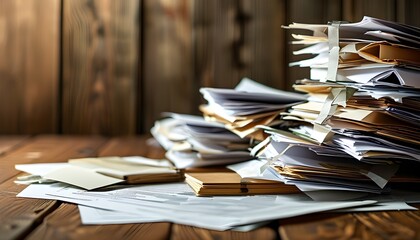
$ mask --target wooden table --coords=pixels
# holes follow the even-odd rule
[[[14,165],[20,163],[53,162],[65,162],[70,158],[117,155],[121,156],[136,155],[158,158],[163,156],[163,152],[153,139],[145,136],[118,138],[109,138],[94,136],[6,136],[0,137],[0,239],[128,239],[172,239],[176,240],[193,239],[359,239],[420,239],[420,211],[400,211],[348,214],[336,214],[330,213],[314,214],[277,221],[253,231],[244,233],[232,231],[220,232],[182,225],[167,223],[108,225],[94,225],[86,226],[81,224],[79,213],[76,205],[50,200],[26,199],[14,197],[26,186],[17,185],[13,182],[20,172],[14,169]]]

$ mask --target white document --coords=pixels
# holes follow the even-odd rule
[[[317,202],[310,201],[309,204],[306,196],[297,194],[291,195],[265,196],[204,198],[196,197],[192,193],[184,192],[189,190],[186,185],[172,184],[173,186],[167,187],[156,184],[156,191],[151,191],[149,195],[147,186],[143,192],[137,191],[135,187],[127,193],[138,193],[131,196],[131,198],[147,199],[151,202],[156,201],[165,205],[164,191],[169,190],[166,199],[171,195],[184,195],[183,201],[179,201],[179,196],[172,199],[173,200],[178,199],[174,204],[179,204],[179,211],[173,210],[166,213],[164,211],[156,213],[154,207],[139,209],[130,204],[121,204],[108,196],[115,194],[117,190],[110,192],[104,196],[96,198],[96,194],[94,191],[89,197],[89,191],[84,194],[78,194],[84,192],[62,183],[56,183],[54,184],[32,184],[17,195],[21,197],[47,199],[65,201],[79,204],[80,215],[83,224],[110,224],[141,223],[173,221],[171,215],[178,215],[181,217],[190,217],[192,219],[178,222],[191,222],[194,220],[199,222],[190,225],[206,227],[212,229],[227,229],[234,228],[234,226],[226,225],[223,220],[226,216],[233,224],[243,218],[242,222],[256,222],[263,217],[260,215],[268,210],[266,209],[272,209],[280,218],[286,214],[297,216],[306,212],[317,211],[314,209],[309,209],[310,206],[316,206]],[[415,209],[400,201],[396,201],[382,202],[364,207],[346,208],[341,211],[347,212],[368,211],[403,210],[411,210]],[[209,222],[207,218],[208,212],[204,213],[206,217],[200,217],[200,209],[209,207],[215,211]],[[192,206],[200,205],[195,215],[183,214],[190,202]],[[74,198],[60,197],[53,193],[67,192],[68,190],[74,194]],[[256,208],[255,213],[259,216],[252,216],[251,212],[244,214],[241,209],[245,206],[248,208]],[[324,202],[320,208],[316,208],[319,211],[331,202]],[[223,210],[217,210],[212,207],[223,207]],[[241,204],[235,211],[235,204]],[[272,208],[266,205],[279,205]],[[222,227],[217,223],[219,217]],[[266,211],[257,211],[261,207]],[[279,214],[279,210],[285,212],[284,214]],[[412,194],[408,194],[411,198],[414,203]],[[124,197],[116,194],[117,198]],[[160,196],[158,191],[162,191]],[[148,194],[148,198],[143,196]],[[420,200],[417,195],[417,201]],[[101,209],[104,205],[105,209]]]
[[[177,171],[171,167],[171,163],[167,160],[157,160],[155,165],[150,164],[155,160],[139,157],[131,157],[127,158],[117,157],[98,157],[96,158],[87,158],[71,159],[68,161],[70,165],[80,167],[87,170],[116,178],[123,179],[127,176],[135,175],[148,174],[175,173]],[[143,164],[148,159],[147,165]]]
[[[181,114],[168,112],[169,113],[163,113],[164,116],[168,116],[185,124],[190,125],[203,127],[207,128],[214,127],[220,128],[224,128],[224,125],[220,123],[216,122],[210,122],[205,120],[202,116],[198,116],[185,114]]]
[[[168,168],[173,167],[171,163],[166,159],[152,159],[140,156],[129,156],[125,157],[121,157],[122,160],[128,163],[132,163],[140,165],[149,166],[159,167]]]
[[[37,163],[33,164],[18,164],[14,166],[18,170],[28,173],[28,175],[18,176],[16,180],[14,181],[16,184],[20,184],[27,185],[34,183],[50,183],[55,181],[53,180],[44,178],[44,174],[45,175],[49,172],[68,166],[68,163]]]
[[[226,119],[234,118],[231,116],[243,116],[279,110],[295,105],[298,102],[306,101],[307,96],[298,93],[283,91],[271,88],[258,83],[244,77],[235,89],[209,88],[201,88],[200,91],[208,102],[210,107],[219,115],[224,117]]]
[[[166,219],[162,219],[145,215],[144,217],[139,214],[133,214],[127,213],[101,209],[80,205],[78,206],[81,218],[82,223],[86,225],[95,225],[102,224],[100,225],[113,224],[126,224],[145,223],[162,222]],[[261,222],[252,224],[244,225],[232,228],[231,230],[242,232],[246,232],[254,230],[265,225],[270,222],[268,221]]]
[[[252,80],[248,78],[243,78],[241,81],[235,88],[236,91],[255,92],[257,93],[272,94],[280,96],[284,96],[286,98],[294,99],[295,101],[298,100],[305,101],[307,96],[297,93],[284,91],[272,88],[259,83]]]
[[[21,164],[15,165],[15,169],[31,174],[30,176],[20,176],[15,182],[19,184],[27,184],[39,182],[56,181],[67,183],[90,190],[118,183],[123,182],[126,176],[145,174],[154,174],[177,173],[171,162],[165,159],[152,159],[139,156],[130,156],[128,157],[106,157],[90,158],[70,159],[68,163],[47,163]]]
[[[236,163],[246,161],[254,158],[248,152],[242,151],[235,151],[218,153],[214,153],[210,154],[193,152],[194,151],[186,152],[170,150],[166,152],[165,156],[172,161],[177,168],[182,169],[190,167],[201,167],[219,165],[223,165]]]
[[[82,223],[86,225],[95,224],[120,224],[141,223],[162,222],[166,220],[158,217],[152,217],[148,214],[130,213],[107,210],[80,205],[78,206],[81,218]]]
[[[417,208],[411,206],[404,202],[380,202],[373,205],[368,206],[364,206],[352,208],[335,210],[334,212],[363,212],[382,211],[393,211],[398,210],[396,211],[405,210],[417,210]]]
[[[352,23],[341,23],[339,29],[339,35],[340,41],[364,41],[368,42],[371,41],[386,40],[397,43],[401,43],[408,46],[418,47],[420,43],[420,28],[415,27],[366,16],[360,22]],[[301,35],[294,35],[295,39],[299,39],[298,43],[318,43],[327,41],[328,36],[325,33],[329,25],[313,24],[304,24],[294,23],[285,28],[298,29],[307,29],[313,31],[313,36]]]
[[[43,176],[44,178],[66,183],[83,188],[89,190],[98,188],[118,183],[123,182],[124,180],[106,176],[84,168],[75,166],[69,166],[71,165],[65,167],[57,169],[53,171],[49,172]]]
[[[266,170],[261,173],[261,169],[267,162],[268,161],[260,160],[251,160],[243,162],[231,165],[230,165],[226,167],[234,171],[239,174],[242,178],[249,178],[260,179],[276,181],[281,181],[281,179],[273,173],[270,171]]]
[[[17,196],[22,197],[33,197],[42,198],[46,195],[60,200],[97,208],[136,215],[139,219],[147,214],[149,221],[166,221],[217,230],[227,230],[239,225],[244,225],[264,221],[290,217],[317,212],[373,204],[377,201],[316,202],[311,200],[304,194],[274,195],[227,197],[196,197],[186,183],[170,183],[130,187],[120,189],[116,187],[109,191],[86,191],[61,185],[46,185],[41,187],[37,185],[30,185]],[[120,217],[117,222],[122,222]],[[101,219],[102,223],[106,220]]]

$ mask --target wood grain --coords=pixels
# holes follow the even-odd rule
[[[420,19],[418,16],[418,14],[420,10],[420,1],[414,0],[400,0],[396,1],[396,20],[399,22],[415,26],[420,27]]]
[[[242,5],[239,12],[249,16],[249,18],[236,16],[245,23],[244,34],[243,61],[245,68],[239,70],[239,78],[247,77],[269,86],[280,89],[286,89],[286,80],[285,76],[287,67],[285,55],[286,47],[285,37],[287,33],[280,27],[286,24],[286,19],[285,14],[278,14],[286,11],[286,6],[285,1],[278,1],[274,0],[266,1],[255,1],[250,0],[246,1],[241,1]]]
[[[53,162],[61,162],[66,161],[70,158],[97,156],[98,150],[104,143],[104,138],[92,137],[88,138],[56,136],[39,136],[27,140],[18,148],[9,150],[5,155],[0,157],[0,169],[2,169],[0,177],[0,239],[19,239],[25,236],[29,233],[38,225],[42,222],[43,218],[58,207],[59,202],[46,200],[16,198],[16,194],[26,187],[22,185],[18,185],[13,182],[19,171],[14,169],[14,165],[20,163]],[[17,139],[11,138],[11,143],[15,143]],[[8,145],[3,142],[3,146]],[[6,143],[6,140],[1,141]]]
[[[151,158],[161,159],[164,158],[165,151],[158,143],[156,140],[149,135],[141,135],[143,136],[127,137],[115,137],[109,140],[105,146],[101,150],[99,153],[99,156],[143,156]]]
[[[118,135],[134,134],[136,130],[137,78],[138,58],[139,8],[139,0],[114,1],[108,0],[63,0],[63,38],[62,121],[63,133]]]
[[[38,0],[1,0],[0,5],[0,106],[0,134],[18,134],[57,133],[57,114],[58,96],[59,72],[60,0],[44,0],[41,5]]]
[[[191,19],[191,0],[173,0],[169,1],[161,0],[144,0],[142,5],[143,9],[143,27],[142,52],[143,56],[142,63],[142,74],[140,78],[142,86],[142,100],[143,104],[140,108],[139,114],[139,118],[142,122],[142,132],[148,132],[155,120],[161,118],[161,113],[169,111],[183,113],[189,113],[198,107],[192,100],[192,95],[197,94],[193,88],[191,45],[192,32]]]
[[[243,9],[239,14],[240,1],[227,1],[219,0],[213,1],[197,0],[194,5],[194,40],[193,44],[195,65],[194,74],[194,78],[198,81],[196,88],[201,86],[208,87],[213,87],[230,88],[236,85],[241,77],[238,71],[245,68],[245,64],[249,64],[248,56],[250,51],[248,46],[245,46],[245,29],[249,27],[250,15],[248,9]]]
[[[5,196],[4,192],[0,192],[0,207],[0,239],[21,239],[28,234],[38,225],[39,225],[43,218],[58,207],[59,203],[55,201],[32,199],[28,199],[16,198],[15,195],[11,195]]]
[[[420,2],[415,0],[364,0],[342,0],[342,6],[343,20],[353,22],[357,22],[361,20],[364,16],[368,16],[375,17],[398,22],[415,26],[420,27],[420,20],[417,16],[420,9]]]
[[[357,22],[362,20],[363,16],[369,16],[383,19],[388,20],[397,21],[396,0],[371,0],[367,1],[359,0],[354,0],[354,19],[351,21]]]
[[[0,156],[4,155],[13,150],[19,147],[25,143],[29,138],[29,136],[0,136]]]
[[[14,168],[14,164],[53,162],[65,162],[70,158],[74,158],[92,156],[96,156],[98,152],[98,148],[104,144],[105,138],[97,137],[86,138],[74,136],[52,136],[46,135],[44,136],[39,136],[35,137],[29,142],[17,149],[4,156],[0,156],[0,169],[2,169],[0,176],[0,183],[17,175],[20,172]]]
[[[216,239],[220,240],[239,239],[247,239],[251,240],[258,239],[263,239],[272,240],[276,239],[276,234],[274,230],[270,228],[266,227],[261,228],[248,232],[224,231],[216,231],[203,229],[195,227],[192,227],[184,225],[174,224],[172,228],[171,240],[198,239]]]
[[[378,212],[362,213],[341,215],[323,220],[315,221],[308,221],[305,223],[298,223],[280,226],[279,230],[281,238],[286,240],[301,239],[387,239],[420,239],[420,233],[418,230],[420,226],[420,211],[391,211],[387,212]]]
[[[285,60],[284,56],[285,46],[284,32],[280,26],[285,23],[285,1],[219,1],[209,1],[202,0],[195,1],[194,8],[194,65],[194,77],[197,81],[195,89],[203,86],[212,87],[232,88],[244,77],[248,77],[267,85],[279,88],[285,88]]]
[[[76,205],[68,204],[62,204],[58,209],[51,214],[44,220],[43,224],[29,235],[27,239],[78,239],[76,240],[104,239],[168,239],[170,232],[170,223],[164,223],[133,224],[117,225],[83,225],[81,224],[79,212]]]

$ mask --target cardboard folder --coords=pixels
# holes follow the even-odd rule
[[[342,48],[340,52],[343,54],[351,53],[356,54],[366,60],[373,62],[387,64],[395,65],[399,65],[420,66],[420,50],[411,48],[404,46],[395,44],[391,44],[384,41],[379,42],[367,43],[356,42],[358,43],[351,43]]]
[[[198,196],[206,196],[229,195],[244,195],[267,194],[287,194],[300,192],[294,185],[287,185],[281,182],[268,180],[245,178],[241,178],[236,172],[196,172],[194,173],[185,173],[186,181]]]
[[[69,160],[70,165],[81,167],[85,169],[90,170],[103,175],[124,180],[127,184],[147,183],[166,182],[179,181],[183,179],[183,173],[171,166],[157,166],[142,164],[127,160],[126,158],[116,157],[100,157],[96,158],[89,158],[73,159]]]

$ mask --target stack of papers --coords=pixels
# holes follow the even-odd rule
[[[279,181],[267,180],[251,178],[243,178],[238,174],[234,172],[199,172],[195,173],[185,173],[186,181],[198,196],[236,195],[244,195],[267,194],[287,194],[300,192],[297,188],[291,185],[287,185]]]
[[[241,138],[225,128],[223,124],[215,122],[207,122],[203,117],[183,114],[167,113],[168,118],[157,121],[151,131],[153,135],[157,140],[166,150],[166,157],[173,162],[176,167],[182,169],[190,167],[201,167],[230,164],[249,160],[254,158],[249,151],[251,140],[248,138]]]
[[[15,165],[16,169],[23,171],[32,175],[20,177],[16,182],[22,184],[27,184],[39,182],[47,182],[56,181],[73,185],[89,190],[95,189],[119,183],[134,184],[182,181],[184,179],[183,172],[173,167],[172,163],[167,160],[148,159],[140,156],[133,156],[129,157],[105,157],[91,158],[71,159],[66,163],[49,163],[23,164]]]
[[[392,191],[392,181],[412,185],[419,182],[419,173],[413,174],[411,169],[420,167],[420,138],[419,134],[420,107],[420,29],[405,25],[373,18],[365,17],[360,23],[349,23],[333,22],[329,25],[291,24],[286,28],[311,30],[312,35],[293,35],[296,44],[304,44],[303,48],[294,54],[313,54],[315,57],[290,64],[311,68],[311,78],[298,81],[294,86],[295,90],[308,93],[308,102],[292,106],[288,111],[282,114],[282,119],[301,124],[300,126],[281,130],[265,127],[265,132],[271,136],[255,147],[252,152],[267,162],[264,171],[268,166],[286,183],[295,185],[301,190],[306,192],[326,190],[385,193]]]
[[[261,140],[265,137],[263,133],[257,126],[262,125],[270,126],[280,124],[279,117],[279,113],[284,111],[288,107],[295,105],[300,102],[306,101],[306,96],[301,94],[282,91],[265,86],[245,78],[233,89],[205,88],[201,88],[200,91],[208,102],[208,105],[199,107],[207,120],[223,123],[225,127],[242,138],[247,137],[252,138],[257,140]]]

